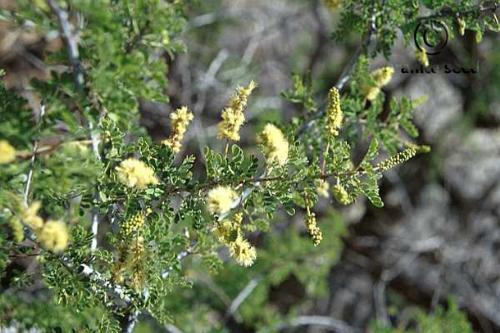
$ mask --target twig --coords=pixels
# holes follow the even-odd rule
[[[90,281],[95,282],[100,286],[105,289],[106,289],[108,293],[117,298],[121,300],[127,305],[131,304],[132,299],[127,288],[112,282],[103,276],[102,274],[95,270],[90,266],[85,264],[81,264],[78,270],[80,275],[89,278]],[[71,268],[72,266],[68,259],[61,259],[62,263]]]
[[[67,12],[60,8],[55,0],[47,0],[48,5],[52,11],[57,17],[61,33],[66,45],[67,45],[68,57],[73,68],[73,73],[76,87],[80,92],[83,91],[84,83],[84,77],[83,68],[81,63],[79,59],[79,55],[77,37],[74,32],[69,21],[69,16]]]
[[[32,179],[36,157],[38,151],[38,147],[39,145],[38,140],[35,140],[33,144],[32,156],[31,156],[28,175],[27,176],[27,180],[25,186],[23,198],[25,205],[28,205],[28,199],[32,181]],[[36,120],[36,125],[37,127],[40,123],[42,119],[45,114],[45,105],[42,103],[40,107],[40,113]]]
[[[189,255],[192,254],[194,244],[182,251],[178,253],[176,258],[179,262],[181,261]],[[161,275],[163,279],[169,278],[168,277],[173,270],[174,268],[173,266],[169,266]]]
[[[70,62],[73,69],[74,81],[78,92],[84,94],[84,84],[85,84],[83,67],[79,58],[78,42],[78,38],[75,34],[73,29],[69,21],[69,16],[67,12],[61,8],[59,6],[54,0],[47,0],[47,3],[57,18],[62,36],[67,48],[68,56]],[[91,251],[94,252],[97,248],[97,240],[99,220],[98,208],[94,205],[91,213],[92,219],[91,231],[93,236],[91,243]],[[94,125],[90,118],[87,122],[87,126],[89,130],[92,144],[92,149],[97,160],[102,160],[99,152],[99,145],[100,139],[98,133],[94,133]],[[97,203],[100,200],[99,195],[99,191],[97,188],[94,194],[94,199]],[[102,117],[102,112],[100,117]]]
[[[293,328],[303,326],[320,326],[327,327],[339,333],[350,333],[358,331],[352,327],[348,325],[344,322],[330,317],[322,316],[300,316],[287,322],[280,323],[272,327],[277,331],[283,330],[289,328]]]
[[[226,312],[226,318],[228,318],[234,315],[243,302],[250,296],[253,291],[258,285],[261,280],[262,280],[262,276],[258,276],[253,278],[252,278],[249,283],[245,286],[233,301],[230,305]]]
[[[430,15],[417,18],[417,21],[423,21],[441,18],[452,17],[464,17],[475,14],[479,15],[488,12],[494,12],[500,7],[500,3],[496,2],[494,4],[486,7],[483,7],[480,5],[475,8],[466,11],[460,12],[455,12],[451,10],[441,11],[437,13]]]
[[[139,315],[140,311],[136,310],[132,310],[134,311],[127,312],[122,319],[120,323],[122,333],[132,333],[133,331]]]
[[[91,251],[94,252],[97,248],[97,241],[99,221],[99,212],[98,208],[94,205],[91,212],[92,220],[91,230],[92,234],[91,247]],[[100,139],[97,133],[94,132],[93,124],[91,120],[89,120],[88,125],[90,131],[90,135],[92,144],[92,149],[95,156],[100,162],[101,158],[99,151],[99,145]],[[94,193],[94,201],[97,203],[100,199],[99,193],[99,189],[97,187]]]
[[[165,329],[166,329],[168,333],[184,333],[181,330],[174,325],[172,324],[167,324],[165,325]]]

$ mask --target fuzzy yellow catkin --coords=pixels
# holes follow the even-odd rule
[[[254,262],[256,258],[256,251],[254,247],[246,240],[240,235],[239,235],[234,242],[229,243],[229,250],[231,257],[235,259],[235,260],[239,265],[247,267],[251,266]]]
[[[339,183],[340,184],[336,184],[332,189],[332,192],[333,196],[339,203],[343,205],[347,205],[351,203],[352,201],[348,193],[344,187]]]
[[[318,179],[316,182],[316,191],[318,195],[323,197],[328,198],[329,196],[329,188],[330,188],[329,184],[326,180],[322,179]]]
[[[262,145],[263,152],[266,158],[266,161],[268,165],[276,164],[281,166],[286,164],[287,160],[288,160],[289,144],[285,137],[279,128],[272,124],[266,124],[263,130],[259,136],[259,141]]]
[[[218,215],[224,214],[230,211],[232,207],[234,201],[238,198],[238,194],[234,190],[227,186],[218,186],[208,191],[206,200],[207,204],[207,208],[210,213]]]
[[[321,229],[317,226],[317,221],[314,213],[309,211],[308,212],[306,218],[305,224],[308,232],[313,242],[314,247],[315,246],[319,245],[323,237]]]
[[[130,158],[121,162],[120,164],[116,169],[118,176],[119,181],[126,186],[131,188],[135,187],[141,189],[143,189],[149,185],[158,183],[158,180],[155,175],[153,169],[148,166],[143,162],[134,158]]]
[[[43,227],[43,219],[37,215],[38,211],[41,207],[41,203],[37,201],[35,201],[30,204],[30,205],[25,207],[23,211],[21,213],[21,218],[24,224],[30,228],[34,231],[36,231]]]
[[[193,114],[185,106],[178,109],[170,114],[171,128],[171,133],[170,137],[162,142],[164,144],[170,147],[174,153],[180,152],[182,145],[182,140],[189,124],[194,118]]]
[[[462,18],[458,17],[457,20],[458,30],[460,35],[463,36],[465,34],[466,24],[465,20]]]
[[[365,98],[370,101],[372,101],[377,97],[380,92],[381,88],[389,83],[394,73],[394,69],[390,66],[386,66],[373,71],[371,74],[370,74],[374,82],[374,85],[364,87]]]
[[[378,171],[385,171],[394,167],[407,161],[416,155],[417,151],[414,147],[409,147],[403,151],[377,164],[375,169]]]
[[[5,140],[0,140],[0,164],[6,164],[11,162],[15,160],[16,156],[16,151],[15,149],[10,143]]]
[[[247,87],[238,87],[234,95],[232,96],[227,105],[222,112],[221,116],[222,120],[218,125],[218,130],[217,137],[220,139],[225,139],[233,141],[240,141],[240,136],[239,132],[245,120],[244,111],[247,105],[248,98],[251,93],[257,86],[255,82],[251,81]]]
[[[44,248],[52,251],[57,253],[61,252],[66,249],[69,241],[69,237],[68,230],[66,226],[63,222],[59,221],[52,220],[48,220],[36,233],[37,238]]]
[[[417,61],[425,67],[428,67],[429,65],[429,60],[426,52],[424,51],[426,50],[418,49],[417,49],[415,53],[415,58],[416,56]]]
[[[343,113],[341,109],[340,101],[340,97],[338,89],[336,87],[332,87],[329,92],[328,97],[328,102],[326,110],[326,129],[329,135],[333,136],[337,136],[339,134],[339,130],[342,124],[343,118]]]

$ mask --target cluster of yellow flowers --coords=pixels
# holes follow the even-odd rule
[[[338,202],[343,205],[347,205],[351,203],[352,202],[351,198],[346,190],[342,185],[343,184],[338,183],[333,187],[332,191],[333,195]]]
[[[409,147],[403,151],[383,161],[376,166],[375,169],[379,171],[384,171],[392,168],[407,161],[416,155],[417,151],[415,147]]]
[[[247,101],[250,94],[257,86],[255,82],[251,81],[247,87],[238,87],[235,94],[231,98],[226,108],[221,113],[222,121],[218,125],[218,132],[217,137],[220,139],[225,139],[235,141],[240,141],[240,136],[239,131],[245,120],[245,117],[243,112],[247,105]]]
[[[122,231],[125,236],[129,236],[133,234],[142,228],[145,223],[146,219],[146,215],[142,212],[140,212],[135,215],[124,223],[121,227],[122,227]]]
[[[323,237],[321,230],[317,225],[317,221],[314,213],[309,211],[311,210],[307,206],[307,214],[305,224],[308,232],[312,239],[313,243],[314,247],[315,246],[319,245]]]
[[[9,163],[15,160],[16,156],[16,151],[14,147],[8,142],[4,140],[0,140],[0,164],[4,164]]]
[[[254,262],[256,258],[256,251],[254,247],[246,240],[240,235],[239,235],[234,242],[229,243],[229,250],[231,257],[233,257],[239,265],[247,267],[251,266]]]
[[[69,237],[66,225],[60,221],[48,220],[44,225],[42,229],[37,233],[37,237],[41,244],[46,248],[51,250],[55,252],[62,252],[67,246],[69,239]]]
[[[162,142],[164,144],[170,147],[174,153],[178,153],[181,149],[182,145],[182,140],[189,124],[194,118],[193,114],[189,111],[187,107],[181,107],[174,112],[170,114],[171,124],[171,133],[170,137]]]
[[[227,246],[230,254],[238,264],[247,267],[252,265],[256,258],[256,249],[246,240],[242,237],[241,225],[243,218],[242,213],[237,213],[230,219],[226,219],[222,221],[214,228],[214,232],[218,238],[220,242]]]
[[[336,136],[339,134],[339,130],[342,124],[343,119],[343,115],[340,104],[340,97],[338,89],[334,87],[330,89],[328,96],[328,103],[326,111],[326,129],[331,136]]]
[[[21,214],[21,218],[24,224],[29,227],[33,231],[41,245],[45,248],[54,252],[61,252],[67,247],[69,240],[69,233],[66,224],[60,221],[52,220],[48,220],[44,223],[43,219],[37,215],[41,206],[39,202],[34,202],[29,206],[24,208],[23,212]]]
[[[366,86],[363,90],[367,100],[372,101],[377,97],[380,92],[381,88],[389,83],[394,73],[394,69],[390,66],[386,66],[376,70],[371,73],[371,76],[374,81],[374,85],[370,86]]]
[[[224,214],[230,211],[233,205],[233,202],[238,198],[238,194],[228,186],[217,186],[209,191],[207,195],[207,207],[210,213],[218,215]]]
[[[330,186],[328,182],[326,180],[322,179],[318,179],[316,182],[316,191],[318,195],[323,197],[328,198],[329,196],[329,190]]]
[[[121,182],[128,187],[136,187],[140,189],[143,189],[149,185],[158,183],[158,180],[155,175],[153,169],[148,166],[143,162],[134,158],[130,158],[121,162],[119,166],[115,167],[120,181]]]
[[[228,244],[235,240],[240,232],[241,224],[243,220],[243,213],[235,213],[232,219],[224,219],[223,221],[219,222],[214,231],[216,235],[221,243]]]
[[[275,164],[280,165],[285,165],[288,159],[289,144],[284,135],[279,128],[272,124],[266,124],[263,130],[259,136],[259,141],[262,145],[264,155],[265,155],[268,166]]]
[[[41,206],[40,202],[37,201],[32,203],[32,204],[25,208],[21,215],[21,217],[25,225],[26,225],[33,230],[39,230],[43,225],[43,219],[37,215],[38,211],[39,210]]]

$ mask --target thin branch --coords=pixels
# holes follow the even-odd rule
[[[71,64],[73,71],[75,85],[78,91],[83,94],[85,81],[83,67],[79,58],[78,41],[78,36],[74,33],[74,29],[69,21],[69,16],[67,12],[60,7],[55,0],[47,0],[47,3],[51,9],[52,12],[57,18],[61,34],[67,48],[68,58]],[[97,248],[97,240],[99,221],[98,207],[94,206],[91,213],[92,217],[91,231],[93,236],[91,243],[91,251],[94,252]],[[90,133],[90,137],[92,144],[92,150],[97,160],[102,160],[99,151],[100,136],[95,132],[93,122],[89,119],[87,122],[87,126]],[[97,203],[100,200],[99,195],[99,191],[97,188],[94,194],[94,199]],[[102,117],[103,113],[99,116]]]
[[[23,198],[25,205],[28,205],[28,201],[30,189],[31,187],[34,168],[35,161],[39,146],[39,144],[38,140],[35,140],[33,144],[32,156],[31,157],[30,162],[29,169],[25,186]],[[45,105],[42,103],[40,107],[40,112],[36,120],[36,126],[40,126],[39,125],[42,119],[45,114]]]
[[[76,87],[79,91],[83,91],[84,83],[84,78],[83,67],[79,59],[78,41],[78,37],[74,34],[74,30],[71,25],[69,21],[69,17],[68,13],[61,8],[59,6],[55,0],[47,0],[47,3],[51,10],[56,16],[59,24],[61,34],[64,41],[67,47],[68,57],[73,68],[73,73]]]
[[[181,330],[174,325],[172,324],[166,324],[165,326],[165,330],[169,333],[184,333]]]
[[[136,310],[134,310],[125,314],[125,315],[122,319],[120,324],[122,333],[132,333],[134,329],[137,322],[140,311]]]
[[[480,5],[476,7],[466,11],[460,12],[455,12],[451,10],[443,10],[434,14],[417,18],[417,21],[421,22],[422,21],[437,19],[441,18],[454,17],[466,17],[472,15],[480,15],[489,12],[494,12],[500,8],[500,3],[496,2],[494,4],[484,7]]]
[[[112,282],[90,266],[85,264],[81,264],[78,270],[79,274],[87,278],[91,281],[94,282],[106,290],[109,294],[125,303],[125,305],[129,305],[132,301],[132,298],[127,288],[118,284]],[[61,259],[62,263],[71,268],[72,267],[71,262],[66,259]]]
[[[293,319],[288,322],[284,322],[274,326],[274,330],[278,331],[290,328],[294,328],[302,326],[319,326],[326,327],[335,331],[339,333],[352,333],[358,331],[344,322],[330,317],[322,316],[300,316]]]
[[[194,244],[182,251],[178,253],[176,258],[178,262],[180,262],[189,255],[192,254],[193,250]],[[174,268],[173,266],[169,266],[161,275],[163,279],[169,278],[168,277],[173,270]]]
[[[262,276],[257,276],[250,280],[250,281],[241,291],[233,301],[230,305],[226,312],[226,318],[228,318],[234,315],[243,302],[250,296],[253,291],[258,285],[261,280],[262,280]]]

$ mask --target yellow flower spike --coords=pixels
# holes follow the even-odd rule
[[[194,118],[193,114],[189,111],[187,107],[182,107],[177,109],[177,110],[170,114],[171,126],[171,133],[170,137],[162,142],[164,144],[170,147],[174,153],[180,152],[182,145],[182,140],[189,124]]]
[[[119,166],[115,168],[118,174],[118,178],[125,186],[133,188],[134,187],[141,189],[143,189],[152,184],[157,184],[158,180],[155,175],[153,169],[148,166],[143,162],[134,158],[130,158],[121,162]]]
[[[264,155],[265,155],[267,164],[270,165],[277,164],[281,166],[285,164],[288,160],[289,144],[285,137],[279,128],[271,124],[267,124],[259,136],[259,141],[262,145]]]
[[[427,54],[424,50],[418,49],[417,49],[415,53],[415,56],[418,62],[422,64],[424,67],[428,67],[429,65],[429,60]]]
[[[329,184],[326,180],[320,179],[316,181],[316,187],[317,185],[316,191],[318,195],[323,197],[328,198],[329,196],[329,188],[330,188]]]
[[[144,237],[140,236],[133,241],[130,247],[129,262],[131,266],[131,272],[132,270],[131,279],[131,284],[135,290],[139,290],[143,287],[144,281],[144,269],[143,262],[145,250],[144,241]]]
[[[407,161],[416,155],[417,151],[415,147],[409,147],[403,151],[377,164],[376,169],[378,171],[385,171],[390,169],[394,167]]]
[[[326,111],[326,128],[328,132],[331,136],[336,136],[339,134],[339,130],[342,124],[343,118],[343,113],[341,109],[340,102],[340,97],[338,89],[334,87],[330,89],[328,96],[328,103]]]
[[[239,265],[247,267],[251,266],[254,262],[256,258],[256,251],[254,247],[246,240],[240,235],[239,235],[234,242],[231,242],[229,246],[229,250],[231,257],[233,257]]]
[[[347,205],[351,203],[352,201],[348,193],[344,187],[339,183],[334,186],[332,190],[332,193],[334,197],[339,203],[343,205]]]
[[[16,156],[16,151],[14,147],[8,142],[4,140],[0,140],[0,164],[6,164],[11,162],[15,160]]]
[[[388,84],[391,80],[394,73],[394,68],[390,66],[387,66],[374,70],[371,74],[376,83],[376,86],[381,87],[382,87]]]
[[[390,66],[386,66],[373,71],[370,75],[374,81],[374,84],[370,86],[364,86],[363,90],[366,100],[373,101],[377,97],[380,92],[381,88],[389,83],[394,73],[394,69]]]
[[[207,194],[207,208],[210,213],[219,215],[224,214],[230,211],[232,207],[234,201],[238,198],[238,194],[230,188],[226,186],[217,186],[209,191]]]
[[[314,213],[309,211],[309,208],[308,210],[305,223],[307,230],[313,242],[314,247],[315,246],[319,245],[323,237],[321,229],[317,226],[317,221]]]
[[[125,236],[129,236],[141,229],[144,225],[146,220],[146,215],[142,212],[135,215],[124,223],[122,226],[122,231]]]
[[[37,238],[44,248],[57,253],[61,252],[66,249],[69,241],[69,235],[68,230],[65,224],[60,221],[48,220],[41,229],[39,229],[36,233]]]
[[[21,218],[24,224],[28,226],[30,228],[35,231],[43,227],[43,219],[37,215],[38,211],[41,207],[41,203],[37,201],[36,201],[27,206],[21,214]]]
[[[459,34],[462,36],[465,34],[466,24],[465,20],[459,17],[458,16],[457,21]]]
[[[220,139],[225,139],[233,141],[239,141],[240,137],[239,132],[245,120],[244,111],[247,105],[248,98],[251,93],[257,86],[255,82],[251,81],[247,87],[237,87],[235,94],[231,98],[227,105],[222,112],[221,116],[222,120],[218,125],[218,132],[217,137]]]
[[[375,100],[377,96],[378,96],[380,92],[380,88],[378,87],[371,87],[367,89],[365,93],[366,97],[367,100],[371,101]]]

